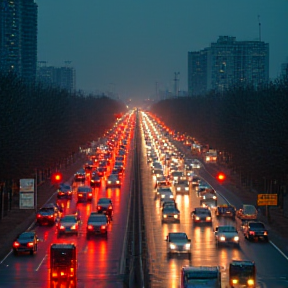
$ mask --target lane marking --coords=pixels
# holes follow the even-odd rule
[[[288,258],[286,254],[281,250],[280,249],[277,245],[276,247],[276,243],[275,245],[270,239],[269,242],[282,256],[288,261]]]
[[[47,253],[41,261],[37,268],[35,270],[37,273],[40,268],[45,259],[46,259],[48,255]]]
[[[12,248],[10,251],[3,259],[0,263],[1,264],[7,259],[5,258],[9,258],[8,257],[12,252]]]

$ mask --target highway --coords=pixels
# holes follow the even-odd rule
[[[99,188],[93,188],[93,199],[91,203],[76,203],[76,190],[79,183],[73,183],[73,200],[59,200],[65,214],[74,213],[78,208],[81,216],[80,231],[79,236],[65,235],[58,238],[56,227],[40,226],[32,223],[30,228],[36,231],[40,240],[37,253],[32,256],[28,254],[15,256],[11,251],[0,263],[0,288],[45,287],[73,287],[84,288],[97,287],[104,288],[123,287],[126,254],[124,254],[128,213],[128,206],[132,180],[134,176],[133,166],[134,146],[133,138],[129,143],[124,175],[121,188],[105,188],[104,178]],[[191,211],[199,205],[199,199],[191,183],[189,195],[176,195],[176,201],[181,214],[179,223],[162,223],[159,199],[155,197],[154,182],[150,167],[147,161],[145,143],[143,134],[139,144],[140,150],[140,165],[147,246],[150,281],[150,288],[180,288],[180,268],[185,265],[214,265],[221,266],[222,274],[222,288],[228,287],[228,269],[231,259],[245,259],[255,261],[257,269],[257,288],[288,288],[288,260],[268,242],[261,241],[251,242],[244,239],[239,219],[234,221],[227,218],[221,218],[217,219],[213,213],[212,225],[193,224],[191,217]],[[49,250],[51,243],[71,243],[75,243],[77,247],[78,263],[77,284],[57,283],[51,282],[49,278]],[[102,197],[112,198],[114,209],[113,221],[109,224],[108,237],[96,236],[87,241],[86,236],[86,223],[91,211],[96,211],[97,200]],[[167,258],[167,243],[165,239],[168,232],[186,232],[191,241],[191,260],[185,255],[175,255],[171,258]],[[215,242],[214,229],[219,224],[231,224],[237,227],[240,237],[240,247],[229,246],[217,247]],[[200,167],[198,174],[202,177],[218,192],[218,204],[229,202],[239,208],[243,204],[239,198],[223,188],[212,175],[212,172]],[[55,189],[55,195],[48,202],[57,202]],[[89,175],[87,175],[85,184],[89,185],[90,181]],[[113,166],[113,162],[108,169],[107,174]],[[139,128],[142,134],[143,129]]]

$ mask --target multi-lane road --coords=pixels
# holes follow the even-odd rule
[[[176,195],[176,201],[181,214],[181,223],[162,224],[159,201],[155,196],[154,184],[150,166],[147,164],[145,142],[142,134],[142,140],[138,144],[141,149],[140,165],[145,222],[147,248],[150,279],[150,288],[163,287],[178,288],[180,283],[180,270],[183,265],[218,265],[222,267],[222,288],[228,287],[228,267],[231,259],[246,259],[255,261],[257,269],[257,287],[288,288],[288,258],[283,255],[272,245],[263,241],[252,242],[245,240],[242,234],[239,220],[217,219],[213,216],[212,225],[194,225],[190,214],[193,209],[199,205],[199,200],[192,185],[188,195]],[[51,243],[75,243],[77,247],[78,262],[77,287],[81,288],[100,287],[123,287],[126,254],[124,256],[129,200],[133,176],[132,165],[134,153],[133,140],[128,148],[128,155],[121,188],[105,188],[104,179],[100,188],[93,188],[93,199],[91,203],[76,203],[76,197],[75,192],[78,184],[74,184],[74,195],[72,200],[60,200],[64,210],[64,214],[72,213],[79,209],[81,215],[80,232],[78,236],[69,235],[58,238],[56,227],[38,226],[31,222],[31,228],[36,231],[40,240],[37,253],[33,256],[27,255],[16,256],[10,253],[0,261],[0,288],[45,287],[70,287],[65,284],[55,285],[49,278],[49,250]],[[93,237],[89,240],[86,239],[86,223],[91,211],[95,211],[97,200],[102,197],[109,197],[113,200],[114,210],[113,221],[109,224],[108,237]],[[190,260],[186,255],[176,255],[171,258],[167,257],[167,243],[164,239],[168,233],[174,231],[185,232],[192,239],[191,246],[192,256]],[[219,224],[230,223],[237,226],[240,236],[240,247],[225,246],[218,248],[215,243],[213,228]],[[220,186],[207,170],[200,168],[199,173],[209,184],[215,188],[219,196],[219,204],[228,201],[238,207],[244,204],[235,196]],[[48,201],[56,203],[56,190],[55,195]],[[90,184],[88,176],[85,183]]]

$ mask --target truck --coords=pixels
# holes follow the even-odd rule
[[[232,261],[229,266],[229,283],[231,288],[244,287],[255,288],[257,283],[256,282],[256,268],[255,263],[254,261],[246,260],[232,260]]]
[[[219,266],[188,266],[188,265],[182,267],[180,277],[180,288],[196,287],[217,288],[221,288],[221,270]]]
[[[217,150],[213,149],[209,149],[208,151],[204,153],[204,159],[205,163],[216,163],[217,161]]]
[[[51,244],[50,251],[50,279],[53,281],[72,281],[76,282],[77,266],[77,262],[76,245],[72,243],[68,244],[69,243],[55,243]]]

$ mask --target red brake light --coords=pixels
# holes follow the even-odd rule
[[[20,246],[20,243],[16,241],[13,243],[13,247],[17,248],[18,247]]]
[[[33,247],[34,245],[34,243],[32,242],[30,242],[26,245],[29,247]]]
[[[101,229],[106,229],[106,227],[107,226],[103,225],[102,224]]]
[[[93,230],[93,226],[92,225],[88,225],[87,229],[88,227],[88,230]]]

